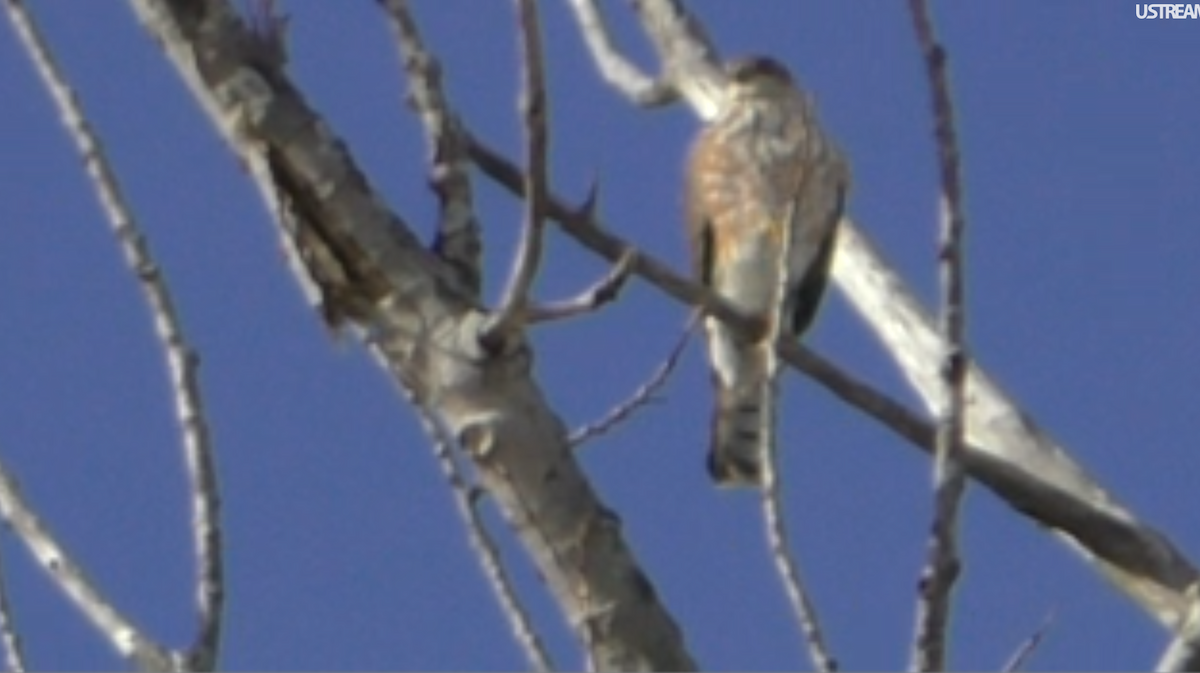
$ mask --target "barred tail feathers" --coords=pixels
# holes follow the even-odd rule
[[[758,487],[762,482],[763,464],[767,454],[768,427],[775,419],[774,406],[776,398],[773,382],[768,374],[771,354],[763,344],[746,343],[733,337],[725,327],[710,320],[707,324],[710,357],[713,369],[716,398],[711,420],[711,442],[707,462],[708,471],[717,485],[729,487]]]

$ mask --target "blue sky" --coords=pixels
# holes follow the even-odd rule
[[[203,355],[202,375],[223,480],[230,591],[224,668],[521,668],[524,664],[480,575],[415,416],[356,344],[327,339],[293,283],[257,194],[168,64],[123,3],[31,2],[122,175],[125,189],[175,290],[190,337]],[[1200,197],[1196,21],[1138,21],[1132,4],[1019,2],[938,4],[936,16],[951,57],[969,200],[970,345],[983,366],[1110,491],[1190,553],[1200,553],[1200,516],[1194,503],[1198,429]],[[121,608],[173,646],[192,638],[191,557],[184,482],[164,373],[145,308],[115,249],[74,153],[9,29],[0,30],[0,403],[0,454],[44,517]],[[763,542],[755,498],[712,490],[702,469],[711,391],[700,348],[694,342],[659,404],[585,450],[581,459],[704,667],[761,669],[807,666]],[[850,211],[923,298],[935,297],[934,237],[937,188],[926,87],[904,3],[704,2],[691,3],[725,53],[767,52],[786,62],[817,98],[824,123],[847,150],[856,176]],[[793,536],[835,652],[848,668],[898,668],[906,663],[914,592],[929,516],[928,463],[921,455],[802,377],[791,376],[784,387],[785,476]],[[1058,616],[1033,665],[1045,669],[1143,669],[1159,655],[1165,633],[1060,545],[982,490],[971,490],[964,521],[966,568],[958,596],[951,662],[958,668],[997,668],[1052,608]],[[578,196],[595,176],[602,182],[601,214],[613,230],[684,269],[679,167],[697,122],[684,109],[638,112],[601,84],[560,1],[544,3],[552,101],[554,188]],[[373,2],[291,2],[293,75],[411,228],[428,238],[436,206],[425,186],[424,141],[401,101],[403,85],[391,39]],[[602,314],[536,331],[537,375],[555,407],[572,426],[596,418],[641,382],[675,340],[686,311],[636,281],[620,303]],[[520,147],[512,3],[444,0],[417,6],[427,41],[443,60],[450,94],[472,129],[515,156]],[[115,657],[6,534],[1,546],[17,616],[33,667],[59,669],[115,667]],[[835,290],[810,337],[813,347],[916,406],[890,361]],[[520,222],[517,203],[481,181],[478,203],[487,238],[489,297],[499,293]],[[561,666],[581,665],[570,636],[519,547],[506,540],[506,555]],[[563,236],[553,236],[537,292],[547,299],[573,294],[605,268]],[[644,64],[653,61],[622,3],[613,3],[620,35]]]

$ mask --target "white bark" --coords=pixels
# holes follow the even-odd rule
[[[252,44],[230,6],[222,0],[129,0],[148,30],[159,39],[175,66],[241,158],[250,165],[270,163],[271,171],[250,171],[260,181],[272,173],[286,177],[287,196],[305,213],[305,223],[330,256],[317,261],[337,268],[326,278],[342,305],[387,370],[415,395],[474,461],[486,491],[494,497],[587,648],[590,660],[601,669],[692,669],[694,665],[674,621],[664,609],[621,535],[620,520],[598,500],[571,454],[563,424],[548,405],[530,372],[531,354],[521,343],[500,353],[486,352],[477,337],[490,315],[472,301],[444,263],[423,248],[401,220],[388,211],[332,131],[309,107],[279,68],[256,60]],[[260,185],[264,191],[281,189],[276,185]]]

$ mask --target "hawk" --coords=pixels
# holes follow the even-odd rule
[[[685,191],[688,235],[696,277],[747,315],[769,324],[778,319],[778,334],[798,338],[813,320],[825,288],[849,181],[848,171],[836,147],[822,135],[810,99],[795,86],[785,66],[767,57],[750,57],[726,65],[729,82],[719,113],[698,135],[686,167]],[[752,340],[742,337],[711,317],[705,325],[716,396],[707,466],[711,477],[721,486],[758,486],[766,453],[762,422],[772,420],[777,386],[767,373],[771,344],[761,335]]]

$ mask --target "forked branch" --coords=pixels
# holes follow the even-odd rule
[[[529,308],[527,317],[530,324],[562,320],[595,312],[616,300],[631,274],[636,255],[631,251],[613,264],[608,273],[578,295],[570,299],[556,303],[536,305]]]
[[[496,351],[526,324],[533,283],[539,266],[544,243],[546,215],[548,132],[544,57],[537,0],[516,0],[523,47],[523,66],[524,84],[521,106],[526,135],[526,200],[521,242],[510,278],[501,303],[481,335],[481,342],[490,350]]]
[[[608,26],[596,0],[569,0],[582,34],[601,74],[610,85],[639,107],[657,107],[675,102],[678,98],[678,93],[673,86],[663,79],[656,79],[647,75],[617,49]]]
[[[689,670],[695,666],[681,633],[626,542],[619,521],[598,498],[567,445],[563,426],[531,372],[527,348],[486,350],[479,337],[492,316],[466,293],[442,260],[432,255],[371,185],[332,126],[313,110],[285,71],[248,59],[244,29],[225,3],[188,0],[128,0],[237,155],[254,169],[251,174],[270,203],[272,193],[285,192],[297,218],[298,250],[311,253],[302,259],[331,310],[330,316],[358,327],[391,376],[429,401],[437,422],[472,461],[480,482],[509,523],[598,668],[630,670],[653,669]]]

